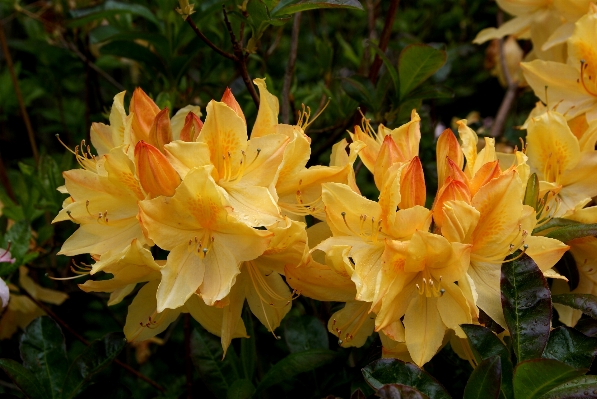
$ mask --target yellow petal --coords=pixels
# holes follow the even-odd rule
[[[474,241],[472,236],[480,217],[480,212],[470,205],[463,201],[446,201],[442,209],[443,215],[443,223],[441,229],[442,235],[451,242],[458,242],[466,244],[470,244]]]
[[[373,231],[377,228],[376,223],[380,220],[381,212],[380,206],[375,202],[369,200],[353,192],[350,187],[344,184],[332,183],[325,183],[322,187],[322,191],[323,201],[326,207],[327,222],[335,236],[340,235],[349,236],[354,235],[358,235],[360,231],[367,233],[372,233],[371,220],[373,220]],[[367,215],[367,219],[366,223],[361,223],[362,215]]]
[[[359,347],[364,344],[373,331],[374,325],[375,315],[369,313],[370,303],[355,301],[347,302],[344,308],[334,313],[330,318],[328,322],[328,331],[338,337],[338,344],[343,347]]]
[[[437,352],[441,346],[445,333],[446,328],[442,320],[437,307],[438,298],[427,298],[422,295],[416,295],[409,305],[404,318],[405,334],[406,344],[409,352],[414,362],[420,367],[429,361]]]
[[[466,335],[459,325],[472,323],[471,313],[466,299],[458,285],[452,283],[448,283],[441,286],[445,289],[445,293],[437,299],[437,307],[443,322],[447,327],[451,329],[461,338],[466,338]]]
[[[237,240],[232,239],[228,241],[223,240],[218,236],[213,243],[213,247],[204,259],[205,267],[205,272],[201,286],[199,288],[199,293],[207,305],[211,305],[227,296],[235,282],[236,276],[240,273],[239,268],[239,262],[234,254],[240,257],[249,257],[252,255],[237,251],[232,252],[231,248]]]
[[[40,286],[33,281],[28,275],[28,269],[24,266],[19,266],[19,283],[24,290],[25,290],[34,298],[41,301],[53,304],[58,305],[62,304],[69,296],[65,293],[43,287]]]
[[[253,81],[259,90],[260,98],[260,104],[256,120],[251,134],[251,138],[261,137],[270,134],[275,133],[275,127],[278,123],[279,105],[278,99],[267,90],[265,79],[254,79]]]
[[[229,87],[227,87],[220,101],[224,103],[230,107],[234,112],[246,122],[246,119],[242,110],[239,103],[237,101]]]
[[[288,287],[279,274],[270,270],[266,270],[248,262],[243,267],[243,274],[248,273],[248,279],[251,283],[247,285],[246,295],[247,301],[252,312],[267,329],[272,332],[279,327],[281,322],[284,317],[291,309],[292,295]]]
[[[184,179],[188,172],[193,168],[205,166],[211,164],[209,147],[204,143],[192,142],[174,141],[164,146],[164,154],[172,166],[178,173],[180,177]]]
[[[221,337],[224,313],[223,308],[206,305],[202,299],[197,295],[192,295],[188,300],[183,309],[191,314],[191,316],[205,328],[208,332]],[[247,338],[247,334],[245,326],[241,318],[237,324],[235,329],[230,336],[232,338]]]
[[[462,150],[466,159],[465,173],[471,179],[474,175],[473,167],[476,163],[477,155],[477,148],[478,136],[472,129],[467,126],[467,120],[461,120],[457,122],[459,135],[462,142]]]

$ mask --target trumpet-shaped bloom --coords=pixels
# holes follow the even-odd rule
[[[162,197],[140,202],[140,218],[150,237],[162,248],[170,251],[166,265],[161,269],[162,277],[157,294],[158,313],[167,308],[175,309],[183,305],[195,291],[199,292],[206,304],[211,305],[227,296],[239,272],[239,263],[255,259],[266,250],[272,234],[266,231],[253,229],[237,219],[228,211],[229,206],[212,177],[213,166],[203,166],[188,173],[173,197]]]

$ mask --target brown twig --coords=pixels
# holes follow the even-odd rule
[[[237,57],[233,54],[226,52],[221,49],[212,42],[201,32],[193,21],[190,15],[186,19],[186,21],[193,30],[198,37],[202,40],[211,48],[219,54],[224,57],[235,62],[238,61]]]
[[[3,186],[7,194],[12,201],[16,204],[17,200],[4,165],[2,160],[1,153],[0,155],[0,182]]]
[[[87,346],[91,343],[79,334],[65,322],[54,313],[51,309],[41,302],[32,296],[26,291],[23,291],[26,296],[30,299],[39,307],[51,317],[59,324],[65,329],[71,333],[75,338]],[[138,378],[146,382],[161,392],[165,392],[165,388],[164,388],[156,382],[147,377],[131,367],[128,364],[124,363],[117,359],[114,359],[113,362],[129,372]]]
[[[393,25],[399,4],[399,0],[392,0],[388,11],[386,17],[385,23],[382,32],[379,44],[381,51],[385,52],[387,48],[391,34]],[[369,77],[372,83],[376,82],[382,63],[382,59],[377,54],[369,71]]]
[[[289,113],[290,106],[289,101],[289,94],[297,56],[299,35],[300,31],[300,23],[302,12],[297,12],[294,16],[292,31],[289,57],[284,77],[282,93],[281,115],[282,123],[288,124],[290,116]]]
[[[191,357],[191,325],[190,317],[191,317],[189,313],[184,313],[184,339],[185,361],[186,381],[187,399],[192,399],[193,397],[192,387],[193,383],[193,371]]]
[[[36,164],[39,164],[39,154],[32,126],[24,102],[18,81],[7,44],[2,23],[0,21],[0,41],[9,71],[21,112],[27,131],[32,151]]]
[[[222,6],[224,19],[233,47],[233,51],[236,58],[236,63],[242,78],[257,108],[259,108],[260,100],[249,74],[247,66],[247,58],[242,46],[241,42],[237,41],[228,17],[227,11],[225,6]],[[241,37],[243,32],[241,28]]]

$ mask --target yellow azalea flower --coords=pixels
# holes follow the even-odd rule
[[[183,305],[194,292],[198,291],[207,304],[211,305],[227,296],[239,271],[239,263],[255,259],[266,250],[272,234],[266,231],[253,229],[237,219],[227,211],[229,206],[212,177],[214,167],[210,165],[195,169],[187,174],[173,197],[160,197],[139,203],[141,221],[149,236],[162,248],[170,251],[166,265],[161,269],[162,279],[157,294],[158,313],[167,308],[175,309]]]
[[[574,33],[568,40],[568,56],[567,63],[562,63],[538,60],[521,64],[526,80],[541,100],[549,106],[548,100],[570,118],[586,113],[587,120],[591,121],[597,118],[597,55],[594,50],[597,45],[597,6],[593,5],[588,13],[576,22]]]
[[[80,169],[63,172],[66,190],[70,196],[63,204],[63,208],[52,222],[70,220],[81,225],[79,229],[64,243],[59,254],[70,256],[85,253],[101,255],[109,251],[117,251],[123,249],[135,238],[144,245],[154,245],[144,235],[141,227],[137,219],[138,209],[138,201],[143,200],[146,196],[136,176],[136,168],[122,146],[115,148],[98,160],[94,170]]]
[[[590,147],[586,151],[582,151],[578,138],[571,131],[564,117],[555,111],[549,111],[533,119],[528,123],[526,153],[531,172],[536,173],[540,181],[547,182],[550,190],[557,194],[556,199],[546,206],[554,207],[551,216],[558,217],[575,208],[578,203],[592,197],[597,196],[597,187],[594,183],[594,176],[597,171],[597,151]]]
[[[0,339],[8,339],[16,332],[18,328],[24,329],[32,321],[36,318],[46,314],[43,310],[36,305],[29,297],[15,293],[11,293],[8,305],[0,317]],[[19,283],[22,289],[26,291],[32,297],[40,301],[56,305],[60,305],[68,298],[67,294],[40,286],[33,281],[28,275],[28,269],[24,266],[19,266]],[[10,291],[18,291],[17,287],[9,285]]]

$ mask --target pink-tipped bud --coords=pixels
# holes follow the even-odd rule
[[[223,102],[236,112],[236,114],[240,117],[241,117],[246,124],[246,120],[243,112],[239,104],[232,93],[232,91],[228,88],[227,88],[224,93],[222,97],[221,102]]]
[[[167,196],[173,196],[175,192],[176,187],[180,184],[181,180],[178,174],[164,155],[155,147],[143,141],[140,141],[136,144],[134,153],[137,176],[144,191],[152,198],[162,195]]]
[[[400,182],[401,203],[397,206],[401,209],[405,209],[413,207],[417,205],[425,206],[426,198],[426,188],[423,168],[419,157],[416,155],[402,171]]]
[[[438,181],[442,184],[444,183],[446,178],[451,175],[447,162],[447,158],[451,159],[461,171],[464,164],[464,157],[459,143],[452,130],[448,128],[439,136],[436,148],[437,163]]]
[[[200,134],[203,124],[199,117],[192,112],[189,112],[185,118],[185,122],[180,134],[180,140],[187,142],[195,142]]]
[[[471,203],[471,196],[470,191],[467,185],[461,181],[455,180],[448,176],[444,185],[439,189],[434,203],[432,209],[433,218],[435,223],[438,228],[442,226],[444,214],[443,211],[443,206],[446,201],[455,200],[463,201],[469,204]]]
[[[394,164],[401,161],[403,158],[400,150],[390,135],[386,135],[384,139],[377,157],[375,161],[374,174],[374,180],[377,187],[381,190],[384,182],[386,173],[390,168]]]

